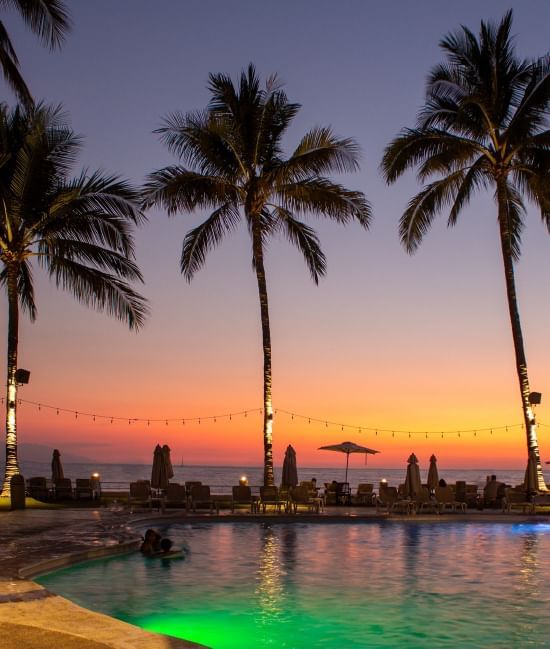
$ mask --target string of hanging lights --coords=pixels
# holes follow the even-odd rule
[[[300,414],[295,412],[277,408],[274,415],[286,415],[292,420],[306,421],[311,424],[340,429],[341,432],[350,431],[359,434],[368,433],[377,435],[391,435],[392,437],[405,435],[409,437],[416,436],[439,436],[443,437],[450,436],[472,435],[476,437],[483,434],[493,435],[494,432],[507,431],[516,428],[523,428],[523,424],[508,424],[466,429],[440,430],[410,430],[394,428],[352,424]],[[205,415],[190,417],[183,416],[177,417],[142,417],[105,415],[22,399],[18,399],[18,405],[26,405],[36,407],[39,411],[44,410],[55,411],[57,415],[64,414],[69,414],[76,419],[88,418],[93,421],[126,422],[130,425],[139,423],[148,425],[155,424],[178,424],[185,425],[191,423],[214,422],[226,420],[230,422],[233,418],[246,417],[250,414],[263,414],[263,408],[254,408],[211,415]],[[546,423],[538,422],[539,427],[550,427]],[[4,403],[3,397],[0,403]]]

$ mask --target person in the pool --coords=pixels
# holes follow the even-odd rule
[[[141,552],[146,555],[153,555],[161,551],[161,535],[153,529],[148,529],[145,533],[140,549]]]

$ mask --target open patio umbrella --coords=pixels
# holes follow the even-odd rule
[[[432,454],[430,458],[430,464],[428,473],[427,482],[428,488],[433,492],[439,483],[439,479],[436,456]]]
[[[348,468],[349,462],[349,455],[352,453],[360,453],[365,454],[365,459],[368,454],[376,454],[380,452],[348,441],[337,444],[320,447],[318,450],[326,450],[346,453],[346,463],[345,482],[347,483]]]
[[[168,476],[168,469],[162,447],[158,443],[154,451],[151,479],[151,486],[153,489],[166,490],[168,486],[169,477]]]
[[[536,465],[537,464],[536,459],[535,453],[530,451],[524,480],[524,488],[528,495],[534,494],[538,492],[538,485]]]
[[[52,471],[52,481],[56,482],[56,480],[64,478],[64,473],[62,465],[60,458],[60,453],[58,449],[54,449],[52,459],[51,465]]]
[[[164,459],[167,469],[168,480],[174,477],[173,465],[172,467],[170,452],[171,451],[169,446],[165,444],[162,448]]]
[[[288,445],[285,453],[282,470],[281,486],[286,487],[295,487],[298,483],[298,479],[296,459],[296,453],[292,446]]]
[[[414,453],[409,456],[408,461],[406,477],[404,487],[406,497],[413,499],[421,492],[422,486],[419,467],[417,458]]]

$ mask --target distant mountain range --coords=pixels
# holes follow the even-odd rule
[[[51,461],[54,448],[51,446],[28,443],[22,443],[18,445],[18,457],[20,461],[35,462],[47,462]],[[94,463],[93,459],[68,452],[66,452],[60,448],[62,461],[74,463]]]

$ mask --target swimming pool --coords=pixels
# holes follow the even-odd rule
[[[450,522],[424,523],[388,521],[351,524],[282,524],[224,523],[193,525],[173,525],[160,531],[190,549],[186,560],[145,559],[139,553],[81,564],[37,579],[42,585],[80,604],[150,630],[185,638],[219,649],[233,648],[336,649],[407,647],[411,649],[485,647],[497,648],[550,647],[550,524],[501,524]]]

